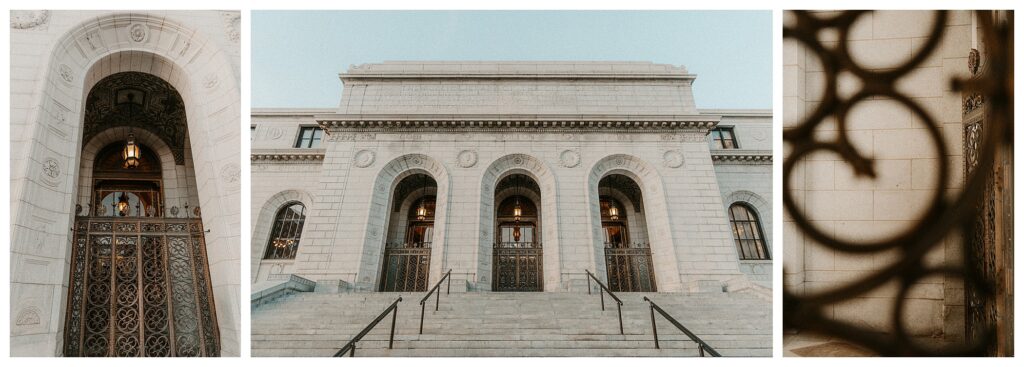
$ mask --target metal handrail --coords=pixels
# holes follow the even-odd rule
[[[423,330],[424,317],[425,311],[425,303],[430,297],[438,289],[445,279],[448,279],[448,284],[447,289],[445,293],[450,295],[450,288],[451,284],[450,275],[452,270],[450,268],[445,274],[431,289],[420,301],[419,303],[421,306],[421,317],[419,330],[419,334],[422,334]],[[435,307],[435,311],[438,311],[439,305],[440,292],[437,292]]]
[[[650,304],[651,312],[651,321],[655,344],[655,349],[660,349],[659,341],[657,331],[654,312],[657,311],[677,328],[685,334],[692,340],[698,344],[699,353],[701,357],[705,357],[705,351],[713,357],[722,357],[719,353],[696,335],[682,325],[670,315],[646,296],[642,299]]]
[[[601,293],[601,303],[602,311],[606,310],[605,309],[605,304],[603,295],[606,291],[616,302],[618,307],[618,314],[620,330],[620,334],[624,335],[623,323],[622,318],[621,307],[623,303],[611,290],[592,273],[587,269],[586,269],[588,284],[588,294],[592,294],[590,283],[591,278],[599,284],[599,289]]]
[[[335,354],[334,357],[341,357],[348,353],[350,357],[354,357],[354,353],[357,343],[379,323],[388,313],[392,313],[392,322],[390,332],[388,350],[393,348],[395,325],[397,314],[397,309],[398,303],[402,301],[402,297],[400,296],[374,320],[369,324],[358,334]]]

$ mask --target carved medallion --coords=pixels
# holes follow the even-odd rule
[[[580,154],[573,150],[564,150],[560,155],[560,162],[562,166],[568,168],[572,168],[578,166],[580,162]]]
[[[237,183],[240,178],[240,167],[237,163],[233,162],[224,166],[221,170],[221,174],[224,178],[225,182],[230,184]]]
[[[669,150],[664,153],[663,158],[663,163],[666,167],[673,168],[678,168],[684,164],[684,156],[680,151],[676,150]]]
[[[478,159],[478,155],[476,151],[472,150],[464,150],[459,153],[457,158],[459,166],[463,168],[468,168],[473,167],[477,163]]]
[[[129,28],[129,34],[131,39],[135,42],[141,43],[145,41],[148,37],[148,27],[143,24],[135,23],[137,24],[132,24]]]
[[[361,150],[355,154],[354,159],[354,163],[357,167],[364,168],[371,166],[375,160],[375,152],[368,150]]]
[[[31,29],[45,24],[49,17],[49,10],[12,10],[10,13],[10,23],[12,29]]]
[[[767,137],[767,133],[763,130],[754,130],[751,135],[755,141],[764,141]]]
[[[219,82],[218,76],[216,74],[210,73],[211,74],[207,74],[204,78],[203,83],[204,88],[209,89],[211,90],[216,88],[218,86]]]
[[[43,173],[51,178],[56,179],[60,175],[61,171],[59,164],[56,160],[52,158],[47,158],[43,163]]]
[[[172,206],[170,209],[171,216],[172,215],[176,217],[179,213],[180,209],[176,206]]]
[[[18,313],[15,324],[19,326],[37,325],[41,323],[40,314],[39,316],[40,310],[35,307],[27,307]]]
[[[59,67],[58,72],[60,76],[64,81],[71,84],[74,80],[73,70],[69,66],[65,64],[61,64]]]

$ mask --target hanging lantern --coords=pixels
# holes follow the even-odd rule
[[[618,220],[619,218],[619,211],[617,207],[613,204],[609,202],[609,206],[608,213],[611,220]]]
[[[519,198],[517,196],[516,201],[513,210],[514,221],[519,222],[521,218],[522,214],[522,208],[519,202]]]
[[[129,133],[122,155],[124,160],[123,168],[134,168],[138,167],[141,156],[141,148],[135,143],[134,134]]]
[[[425,199],[421,199],[420,204],[416,211],[417,220],[425,220],[427,215],[426,201]]]
[[[130,204],[126,195],[127,194],[123,192],[117,204],[117,208],[118,212],[121,216],[127,216],[130,208]]]

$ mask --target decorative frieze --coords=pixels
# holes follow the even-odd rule
[[[49,18],[50,14],[48,10],[12,10],[10,16],[11,29],[32,29],[46,24]]]
[[[251,154],[251,162],[268,163],[319,163],[323,161],[325,154],[323,150],[319,150],[311,152],[293,150],[289,151],[279,151],[257,152]]]
[[[772,164],[772,151],[738,151],[734,152],[716,151],[712,151],[711,157],[715,164]]]
[[[447,132],[460,132],[466,130],[525,132],[539,130],[570,133],[592,130],[611,131],[622,133],[647,133],[657,131],[686,130],[696,130],[705,134],[707,130],[715,127],[720,120],[719,116],[663,116],[623,115],[619,116],[605,115],[596,116],[580,115],[552,115],[548,116],[522,115],[445,116],[441,115],[370,115],[341,114],[317,116],[316,120],[324,130],[343,131],[396,131],[429,130]],[[689,134],[683,134],[679,139],[686,141]]]

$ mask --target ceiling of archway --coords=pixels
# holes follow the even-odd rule
[[[90,91],[86,101],[83,144],[108,128],[129,127],[143,129],[154,134],[170,147],[176,164],[184,164],[184,150],[187,131],[186,115],[183,100],[174,87],[160,78],[150,74],[139,72],[122,72],[108,76],[96,84]]]
[[[617,190],[628,197],[634,207],[634,210],[638,212],[642,210],[642,193],[638,184],[633,180],[625,175],[617,174],[611,174],[601,179],[599,183],[599,188],[609,188]]]
[[[495,188],[495,192],[498,193],[508,189],[516,189],[520,191],[530,190],[534,192],[538,195],[540,195],[541,191],[538,184],[529,176],[522,174],[510,174],[498,183]]]
[[[400,211],[402,201],[410,194],[424,189],[424,187],[428,188],[435,189],[437,185],[435,180],[430,176],[423,174],[413,174],[401,180],[394,190],[393,207],[393,211],[397,212]]]

